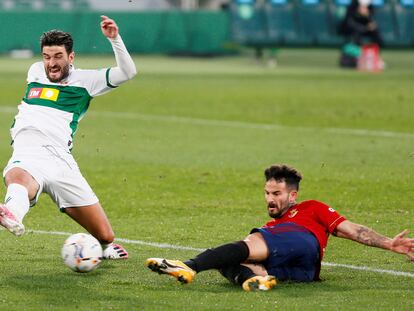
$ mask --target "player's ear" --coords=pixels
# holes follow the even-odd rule
[[[296,190],[292,190],[291,192],[290,190],[289,197],[289,203],[295,203],[296,201],[298,192]]]
[[[75,54],[75,53],[73,50],[68,56],[70,64],[72,64],[74,60]]]

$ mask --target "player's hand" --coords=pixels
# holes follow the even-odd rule
[[[115,21],[106,16],[102,15],[101,14],[101,19],[102,19],[100,24],[103,35],[107,37],[108,38],[113,39],[118,35],[119,31],[119,29]]]
[[[397,253],[404,254],[410,259],[408,260],[414,261],[414,238],[407,238],[408,230],[405,230],[395,236],[391,241],[391,250]]]

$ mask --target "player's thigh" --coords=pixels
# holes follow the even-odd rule
[[[269,255],[269,251],[266,243],[261,233],[257,232],[248,235],[244,240],[244,241],[247,245],[249,249],[249,256],[247,261],[252,262],[258,262],[263,261],[267,259]]]
[[[47,192],[60,209],[67,214],[101,242],[104,243],[113,241],[114,235],[111,226],[105,213],[97,197],[88,183],[81,173],[75,161],[71,155],[62,155],[57,165],[56,173],[52,174],[44,190]]]
[[[91,205],[84,206],[70,207],[65,208],[64,212],[83,227],[100,241],[103,242],[112,242],[114,238],[114,234],[112,228],[108,219],[100,203],[98,202]]]
[[[44,192],[48,194],[60,209],[62,212],[67,208],[93,206],[100,201],[86,180],[81,173],[75,161],[68,156],[68,158],[63,160],[67,162],[61,161],[56,166],[54,172],[50,172],[47,184],[44,188]]]

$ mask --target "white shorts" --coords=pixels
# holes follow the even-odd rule
[[[61,210],[68,207],[75,207],[91,205],[99,201],[97,197],[86,180],[82,175],[76,162],[71,153],[61,147],[51,145],[47,137],[39,131],[33,130],[25,130],[18,133],[14,141],[13,146],[14,150],[12,156],[3,171],[3,177],[13,168],[21,168],[28,172],[38,183],[40,187],[35,199],[31,201],[31,206],[35,205],[39,197],[40,193],[47,193]]]

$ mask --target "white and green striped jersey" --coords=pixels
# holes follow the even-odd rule
[[[29,68],[27,80],[28,84],[26,92],[21,103],[18,107],[19,111],[15,118],[15,121],[11,129],[11,134],[13,141],[19,131],[26,129],[35,129],[43,133],[51,140],[51,144],[63,147],[71,150],[73,142],[73,137],[78,127],[78,123],[82,118],[86,112],[93,97],[104,94],[116,86],[111,85],[108,78],[110,69],[92,70],[86,70],[76,69],[71,65],[68,77],[59,83],[53,83],[48,80],[44,67],[43,62],[36,62]]]
[[[111,68],[96,70],[86,70],[76,69],[71,65],[68,77],[58,83],[49,82],[42,62],[34,63],[29,69],[27,78],[28,86],[21,103],[18,107],[19,111],[10,130],[13,142],[20,131],[33,129],[42,132],[50,141],[51,145],[59,146],[71,151],[73,143],[73,138],[79,122],[86,112],[93,97],[104,94],[123,83],[133,78],[137,73],[135,65],[119,34],[114,38],[108,38],[113,48],[117,66]]]

